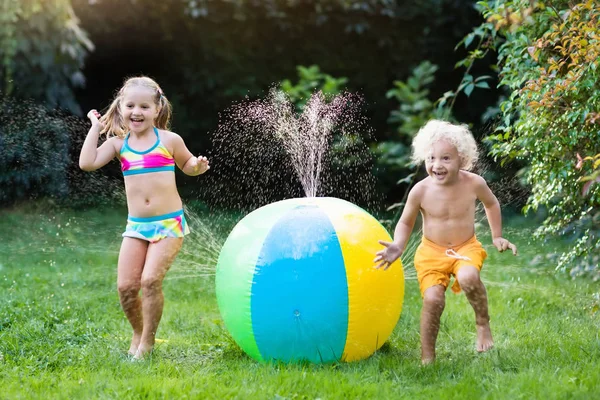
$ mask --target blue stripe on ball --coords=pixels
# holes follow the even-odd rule
[[[326,214],[316,206],[300,206],[283,215],[274,225],[265,239],[257,263],[253,280],[251,299],[252,328],[259,351],[265,360],[295,361],[306,360],[317,363],[339,361],[345,346],[348,326],[348,291],[345,266],[339,242],[334,228]]]

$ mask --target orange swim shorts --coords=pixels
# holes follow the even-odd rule
[[[422,296],[427,288],[440,284],[446,288],[449,284],[451,276],[455,277],[460,268],[467,265],[474,266],[480,271],[488,254],[474,235],[472,238],[460,245],[451,248],[447,248],[439,245],[424,237],[423,238],[415,253],[414,262],[421,293]],[[456,280],[452,286],[452,291],[458,293],[462,290]]]

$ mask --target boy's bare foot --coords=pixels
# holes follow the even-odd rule
[[[477,324],[476,326],[477,332],[477,339],[476,348],[478,352],[485,352],[491,349],[494,345],[492,336],[489,322],[481,325]]]
[[[426,351],[422,350],[421,353],[421,359],[422,365],[428,365],[434,363],[435,359],[435,350],[431,351]]]
[[[137,352],[141,339],[141,333],[139,334],[134,333],[132,339],[130,349],[128,350],[128,354],[131,355],[135,356]]]

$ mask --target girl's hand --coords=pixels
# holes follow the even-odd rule
[[[203,156],[198,156],[195,161],[196,161],[195,164],[192,164],[193,169],[195,173],[199,174],[203,174],[204,173],[208,170],[210,169],[209,162],[207,158]]]
[[[376,268],[384,267],[384,270],[386,270],[390,267],[392,263],[398,259],[402,255],[402,250],[399,245],[393,242],[387,242],[379,239],[379,243],[385,246],[385,248],[377,252],[373,263],[380,263]]]
[[[191,176],[196,176],[204,173],[210,168],[208,158],[201,156],[196,157],[192,155],[187,161],[182,168],[182,170],[186,175]]]
[[[92,126],[96,126],[100,129],[104,129],[104,125],[99,120],[101,116],[101,115],[97,110],[93,109],[88,112],[87,116],[90,120],[92,124]]]
[[[513,244],[507,240],[501,237],[498,237],[493,239],[493,243],[500,253],[508,249],[512,249],[513,255],[517,256],[517,247]]]

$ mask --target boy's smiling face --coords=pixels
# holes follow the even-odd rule
[[[431,151],[428,156],[425,163],[427,173],[436,183],[443,184],[452,184],[457,178],[461,164],[461,160],[456,147],[444,140],[439,140],[432,145]]]

